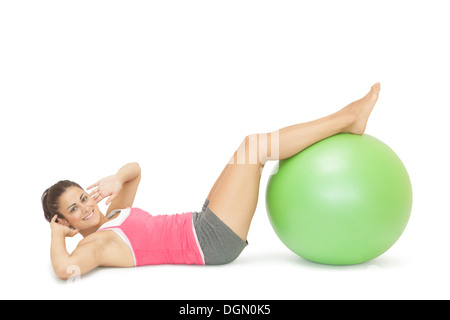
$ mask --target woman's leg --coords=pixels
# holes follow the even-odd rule
[[[248,135],[242,142],[220,175],[208,196],[210,209],[242,239],[246,240],[250,225],[258,200],[260,179],[263,167],[268,160],[281,160],[291,157],[314,143],[336,134],[346,132],[360,134],[364,132],[368,118],[377,100],[380,87],[378,83],[373,86],[368,94],[361,99],[350,104],[336,113],[314,121],[293,125],[269,133]]]
[[[220,175],[217,179],[215,183],[211,189],[207,197],[207,200],[210,201],[217,187],[220,183],[225,174],[228,170],[228,166],[225,166],[225,167]]]

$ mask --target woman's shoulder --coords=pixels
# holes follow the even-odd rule
[[[134,266],[134,262],[132,253],[129,248],[116,233],[106,230],[95,232],[82,239],[77,247],[84,246],[93,252],[96,257],[98,257],[101,266],[128,267]]]
[[[91,244],[96,244],[100,245],[103,242],[107,241],[111,239],[111,236],[109,232],[107,232],[97,231],[99,232],[95,232],[85,237],[79,242],[78,246],[82,245]]]

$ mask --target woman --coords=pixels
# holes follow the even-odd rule
[[[201,212],[190,212],[181,214],[153,216],[143,210],[132,207],[141,177],[141,171],[137,162],[124,165],[115,175],[107,177],[88,187],[89,193],[72,181],[61,181],[45,191],[42,200],[45,217],[51,224],[51,260],[55,273],[62,279],[68,279],[75,267],[82,275],[98,266],[127,267],[154,264],[224,264],[235,260],[247,244],[247,235],[257,203],[261,173],[266,161],[286,159],[296,154],[311,145],[330,136],[343,132],[362,134],[365,130],[368,118],[378,98],[380,84],[376,83],[365,97],[352,103],[335,113],[314,121],[294,125],[264,134],[253,134],[245,137],[227,164],[208,195]],[[84,237],[71,255],[65,248],[65,237],[71,237],[79,232]],[[99,211],[97,204],[106,197],[109,206],[105,215]]]

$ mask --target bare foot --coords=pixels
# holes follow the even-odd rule
[[[343,132],[346,132],[360,135],[364,133],[367,123],[369,117],[377,101],[380,89],[380,83],[377,83],[372,86],[368,94],[361,99],[353,102],[337,113],[345,116],[351,119],[350,124],[346,126]]]

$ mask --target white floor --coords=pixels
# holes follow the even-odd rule
[[[369,262],[352,266],[326,266],[306,261],[289,251],[278,239],[272,229],[266,215],[262,196],[249,236],[249,245],[234,263],[222,266],[179,266],[171,265],[151,266],[127,269],[101,268],[81,277],[76,277],[66,282],[60,280],[53,275],[49,259],[49,237],[35,235],[46,230],[40,222],[35,232],[30,225],[23,225],[13,232],[3,231],[2,253],[8,258],[2,265],[0,298],[84,299],[101,298],[146,299],[449,299],[450,295],[448,291],[449,279],[448,273],[449,261],[447,250],[448,238],[446,230],[448,226],[448,217],[440,216],[440,222],[427,221],[426,212],[437,218],[439,209],[417,199],[409,224],[399,241],[383,255]],[[69,251],[75,246],[79,238],[67,240]],[[10,237],[4,238],[5,232]],[[26,233],[19,237],[20,232]]]

